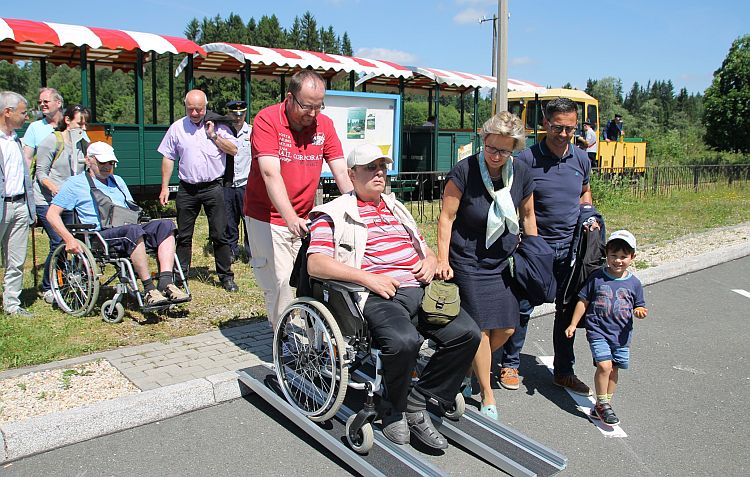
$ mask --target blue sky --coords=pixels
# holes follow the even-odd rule
[[[648,80],[672,80],[676,89],[686,87],[689,92],[703,92],[711,82],[713,73],[721,64],[733,40],[750,32],[750,1],[636,0],[576,2],[509,0],[508,60],[510,77],[556,87],[568,82],[582,90],[588,78],[619,77],[626,92],[635,80],[645,85]],[[487,74],[491,73],[492,22],[478,24],[480,16],[491,17],[497,10],[497,0],[357,0],[201,2],[192,0],[127,0],[97,5],[44,0],[27,2],[5,2],[0,13],[3,17],[76,24],[183,36],[185,26],[192,17],[238,14],[245,20],[275,13],[284,28],[290,27],[295,16],[311,9],[321,27],[332,25],[338,33],[348,32],[356,55],[380,59],[389,59],[402,64]]]

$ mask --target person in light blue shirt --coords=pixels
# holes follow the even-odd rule
[[[39,109],[43,115],[41,119],[33,122],[29,125],[22,140],[23,146],[23,156],[26,161],[27,167],[31,167],[32,161],[37,152],[37,148],[47,136],[53,133],[59,122],[63,116],[63,98],[55,88],[40,88],[38,103]]]
[[[114,168],[118,161],[111,146],[103,142],[94,142],[88,146],[85,158],[88,169],[85,173],[70,177],[64,182],[59,191],[54,197],[47,213],[47,221],[64,241],[66,250],[71,253],[80,253],[81,244],[66,227],[61,216],[65,210],[76,211],[80,224],[94,224],[102,237],[107,243],[110,253],[116,253],[122,256],[130,256],[134,270],[143,283],[146,306],[164,305],[169,302],[176,303],[188,301],[190,296],[173,283],[173,271],[175,251],[175,225],[170,219],[154,220],[144,224],[132,224],[110,227],[104,227],[98,211],[103,203],[102,199],[120,207],[128,208],[133,199],[123,179],[113,174]],[[158,286],[153,284],[148,266],[146,247],[157,250],[159,267]],[[93,188],[103,193],[98,195]],[[94,199],[95,194],[103,197]]]

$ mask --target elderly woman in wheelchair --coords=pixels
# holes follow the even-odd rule
[[[394,162],[376,146],[365,144],[354,149],[346,161],[355,190],[313,210],[310,243],[307,253],[307,270],[312,278],[313,295],[329,303],[325,306],[308,298],[300,298],[289,306],[276,326],[274,342],[274,358],[284,395],[313,420],[323,420],[335,414],[343,399],[349,367],[358,365],[357,352],[373,343],[379,347],[384,393],[380,409],[383,433],[388,439],[398,444],[408,444],[411,435],[429,447],[444,450],[448,441],[434,428],[427,411],[428,402],[443,409],[454,407],[465,372],[469,367],[480,341],[480,332],[473,320],[463,311],[446,326],[428,325],[417,320],[417,313],[424,295],[424,286],[432,280],[436,267],[436,257],[426,244],[408,210],[391,196],[383,194],[388,165]],[[420,355],[423,334],[437,344],[436,350],[413,383],[412,377]],[[309,382],[297,378],[316,366],[318,377],[313,378],[313,398],[295,392],[295,388],[309,388]],[[333,317],[328,309],[343,309],[348,318]],[[347,424],[347,439],[353,444],[349,425],[354,417]],[[343,292],[344,299],[331,296],[338,291]]]
[[[54,252],[50,275],[56,303],[67,312],[74,314],[87,314],[93,307],[99,287],[97,262],[119,264],[120,271],[112,279],[118,277],[125,284],[117,288],[115,298],[102,307],[102,316],[108,321],[122,320],[123,309],[118,300],[127,291],[135,294],[144,311],[153,311],[190,300],[189,291],[182,276],[182,289],[174,283],[174,271],[181,272],[180,266],[175,266],[175,224],[169,220],[155,220],[139,224],[140,209],[136,206],[124,180],[112,173],[118,160],[111,146],[100,141],[90,144],[85,157],[88,172],[67,179],[51,202],[46,218],[65,243]],[[147,250],[155,250],[159,267],[158,284],[154,284],[149,271]],[[65,210],[74,211],[80,224],[64,225],[61,215]],[[135,275],[141,280],[144,291],[142,297],[135,281]]]

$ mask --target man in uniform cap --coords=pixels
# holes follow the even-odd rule
[[[243,218],[243,208],[245,192],[251,165],[250,135],[252,128],[245,121],[247,110],[247,102],[239,100],[233,100],[226,104],[227,112],[226,117],[232,120],[230,126],[237,140],[237,152],[234,156],[227,154],[226,167],[223,180],[225,205],[227,220],[226,235],[230,245],[233,263],[239,257],[240,251],[238,243],[239,239],[239,223],[242,222],[244,227],[244,246],[246,253],[250,256],[250,251],[247,227]]]

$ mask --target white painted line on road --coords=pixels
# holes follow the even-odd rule
[[[611,426],[604,424],[601,420],[595,419],[589,415],[595,404],[594,398],[582,396],[575,394],[566,389],[569,395],[573,398],[577,405],[577,408],[586,415],[589,419],[600,431],[605,437],[618,438],[624,438],[628,436],[619,425]],[[547,367],[550,372],[553,373],[553,356],[539,356],[538,360]]]
[[[747,298],[750,298],[750,292],[747,291],[742,289],[732,289],[732,291],[741,295]]]

